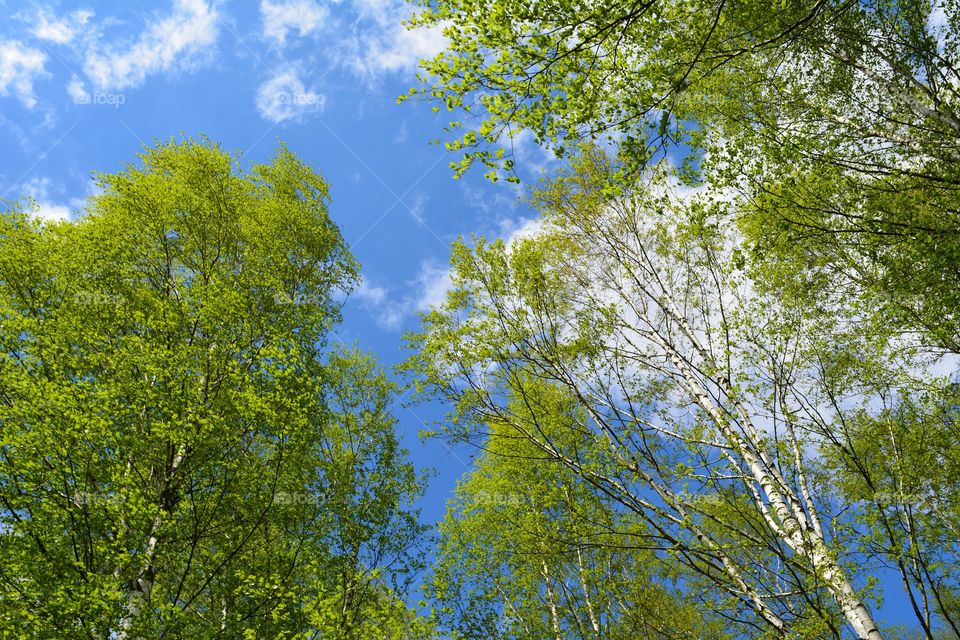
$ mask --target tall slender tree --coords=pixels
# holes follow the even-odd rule
[[[787,304],[755,283],[741,234],[725,223],[739,203],[721,191],[691,190],[656,172],[619,198],[608,195],[612,169],[595,149],[577,161],[576,168],[539,192],[534,199],[544,216],[540,233],[507,247],[501,242],[454,246],[453,289],[445,304],[426,317],[424,331],[413,339],[421,354],[411,362],[427,386],[455,403],[455,415],[445,429],[454,437],[483,440],[486,424],[508,425],[508,437],[522,440],[643,520],[663,547],[663,555],[726,596],[711,605],[740,624],[755,626],[774,636],[842,637],[849,632],[864,640],[884,637],[870,601],[880,595],[875,583],[877,563],[887,560],[857,526],[857,509],[824,468],[827,455],[871,479],[864,512],[875,518],[883,505],[883,483],[901,478],[900,504],[910,485],[907,476],[885,475],[873,467],[861,425],[889,422],[876,405],[894,391],[902,408],[924,393],[947,399],[950,382],[927,372],[919,350],[886,331],[866,331],[856,303],[838,294],[815,310]],[[896,556],[906,543],[917,563],[905,573],[909,581],[928,568],[927,586],[936,583],[948,602],[957,585],[948,567],[956,560],[957,544],[934,527],[904,544],[909,532],[894,516],[895,532],[882,549]],[[544,425],[556,419],[555,393],[577,408],[567,428],[578,437],[560,438]],[[926,635],[953,624],[953,614],[928,603],[917,619],[927,621]],[[941,423],[928,423],[951,457],[956,438],[948,403]],[[908,427],[900,432],[899,448],[913,438]],[[956,507],[943,495],[940,515]],[[949,484],[952,472],[937,477]]]
[[[728,621],[711,614],[708,607],[698,607],[702,592],[685,585],[675,569],[657,559],[657,551],[663,549],[642,520],[615,500],[610,500],[550,455],[517,434],[509,425],[490,424],[484,450],[469,476],[459,485],[449,513],[440,528],[440,547],[429,590],[444,628],[459,638],[576,638],[585,640],[642,638],[733,638]],[[551,387],[541,386],[537,391],[538,400],[553,410],[540,412],[539,423],[544,437],[566,446],[580,437],[574,425],[582,418],[575,404]],[[527,411],[518,397],[512,410],[519,413]],[[590,448],[589,439],[582,439],[581,447]]]

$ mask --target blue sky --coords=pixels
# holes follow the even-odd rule
[[[445,290],[450,242],[460,235],[509,236],[533,215],[517,202],[517,190],[506,184],[492,185],[477,172],[457,181],[452,178],[449,153],[431,141],[441,134],[445,118],[422,103],[396,104],[396,97],[414,85],[417,59],[437,52],[444,42],[437,32],[410,32],[401,25],[410,12],[401,0],[318,2],[312,0],[103,2],[37,2],[0,0],[6,19],[0,29],[0,200],[33,198],[38,216],[50,218],[74,217],[93,188],[91,173],[120,171],[147,144],[181,135],[207,136],[251,162],[267,160],[280,140],[323,174],[331,184],[331,213],[363,267],[364,282],[348,301],[338,337],[376,353],[388,368],[404,357],[401,335],[418,326],[418,312],[441,298]],[[423,504],[425,520],[441,518],[446,497],[468,460],[468,452],[451,452],[440,442],[419,443],[420,421],[440,416],[438,407],[396,408],[400,429],[417,465],[435,467],[438,473]],[[520,148],[521,170],[532,176],[541,170],[547,157],[530,143]]]

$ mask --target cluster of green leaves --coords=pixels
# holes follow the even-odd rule
[[[556,0],[521,1],[517,0],[419,0],[412,3],[421,9],[411,20],[411,27],[442,29],[450,44],[443,53],[422,63],[421,86],[411,90],[409,96],[425,96],[450,111],[463,111],[464,119],[451,122],[448,129],[461,132],[447,144],[452,151],[464,151],[463,159],[452,164],[458,175],[476,162],[511,175],[512,153],[504,153],[506,138],[525,128],[561,156],[584,139],[606,138],[625,147],[632,161],[643,163],[666,144],[687,141],[691,132],[684,123],[704,124],[719,118],[738,121],[747,113],[776,117],[768,108],[783,101],[783,93],[811,71],[782,63],[789,56],[811,55],[810,66],[824,72],[813,82],[832,79],[823,92],[835,92],[844,83],[843,63],[827,57],[827,46],[857,47],[861,36],[894,11],[868,3],[823,2],[805,3],[646,1],[635,2]],[[921,3],[902,8],[904,14],[925,10]]]
[[[535,140],[564,157],[584,139],[614,142],[627,171],[634,174],[660,154],[683,158],[683,178],[736,191],[749,206],[740,211],[758,255],[782,266],[772,278],[797,281],[825,270],[842,275],[829,285],[868,288],[901,327],[926,331],[939,344],[956,349],[957,188],[960,153],[960,9],[955,0],[897,2],[634,2],[421,0],[410,27],[442,29],[449,42],[445,51],[422,63],[421,84],[409,94],[433,100],[462,115],[447,127],[455,135],[446,145],[464,156],[451,164],[458,176],[476,162],[491,168],[490,176],[513,178],[512,135],[530,130]]]
[[[77,222],[41,223],[12,206],[0,220],[0,636],[21,638],[168,637],[330,638],[403,637],[407,627],[421,625],[399,599],[418,560],[415,551],[422,529],[410,505],[424,486],[398,443],[389,409],[396,389],[368,354],[327,342],[345,293],[357,282],[358,267],[327,211],[328,187],[322,178],[282,146],[271,161],[242,172],[236,159],[209,142],[183,141],[155,145],[122,173],[99,176],[100,192]]]

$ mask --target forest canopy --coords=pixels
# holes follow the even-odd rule
[[[501,615],[482,619],[448,604],[446,625],[462,631],[484,623],[488,637],[568,637],[618,637],[628,614],[644,610],[616,581],[583,572],[569,589],[558,590],[550,576],[603,561],[582,556],[584,547],[644,559],[641,582],[655,591],[681,584],[670,620],[682,625],[691,597],[701,626],[672,633],[707,638],[715,627],[732,637],[901,637],[875,615],[882,602],[897,598],[911,611],[916,638],[960,637],[957,576],[959,475],[957,407],[960,175],[960,12],[955,2],[534,2],[441,0],[419,2],[411,26],[443,29],[448,47],[421,66],[420,84],[400,99],[423,99],[452,114],[446,143],[455,177],[480,164],[490,178],[517,181],[515,144],[527,135],[566,163],[528,192],[538,216],[536,230],[507,241],[460,240],[452,253],[452,291],[410,339],[416,353],[407,364],[427,397],[440,396],[453,407],[439,433],[483,448],[482,462],[459,490],[443,540],[461,555],[442,559],[435,587],[445,603],[480,593]],[[527,536],[553,540],[535,585],[519,593],[489,584],[498,570],[513,589],[537,567],[508,564]],[[477,498],[496,475],[534,473],[537,480],[519,503]],[[522,529],[513,539],[489,538],[471,523],[505,517]],[[562,487],[590,497],[550,507],[544,500]],[[615,605],[602,616],[579,604],[591,600]],[[541,606],[525,606],[533,589]],[[573,502],[585,511],[570,521]]]
[[[297,143],[330,144],[349,161],[331,168],[364,193],[333,210],[327,178],[283,143],[257,162],[198,134],[152,142],[120,169],[96,174],[79,211],[65,212],[32,164],[18,181],[29,202],[3,201],[0,225],[0,638],[280,638],[294,640],[960,639],[960,0],[406,0],[406,24],[394,4],[276,0],[259,4],[260,35],[233,57],[278,63],[252,86],[214,55],[223,77],[194,108],[234,81],[255,96],[256,116],[273,122],[248,149],[280,125]],[[112,23],[84,10],[62,15],[36,7],[13,21],[85,68],[66,85],[73,109],[120,108],[147,75],[189,68],[216,43],[220,3],[176,2],[174,13],[115,48],[91,49]],[[344,79],[370,87],[422,58],[395,112],[444,124],[426,165],[409,152],[406,115],[390,138]],[[4,39],[0,44],[0,99],[14,94],[26,113],[37,105],[48,51]],[[450,267],[441,269],[389,214],[405,206],[414,224],[441,243]],[[422,214],[429,198],[484,213],[468,223],[491,233],[457,237],[470,216],[454,209],[444,227]],[[449,492],[439,499],[428,479],[442,449],[465,467],[444,470]],[[444,177],[465,180],[427,193],[438,152],[450,162]],[[402,287],[398,256],[419,265],[417,296]],[[365,131],[366,159],[335,124]],[[51,130],[59,120],[44,106],[30,133]],[[309,117],[327,116],[316,139],[304,136]],[[374,277],[363,277],[358,256],[375,258]],[[22,149],[32,148],[27,129],[11,129]],[[372,177],[390,198],[378,212]],[[396,188],[383,166],[413,183]],[[411,425],[428,445],[413,453]],[[339,87],[345,99],[328,101],[323,88]]]

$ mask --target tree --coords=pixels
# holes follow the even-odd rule
[[[271,161],[241,172],[236,160],[211,143],[187,140],[154,146],[121,173],[98,177],[102,193],[89,199],[86,212],[77,222],[40,224],[14,206],[0,217],[0,454],[0,628],[4,637],[362,637],[371,628],[395,638],[413,617],[400,600],[421,529],[409,504],[423,488],[395,437],[389,406],[395,389],[370,357],[352,348],[328,345],[330,331],[339,318],[340,296],[357,282],[358,267],[327,211],[328,189],[323,179],[282,146]]]
[[[615,501],[606,500],[582,479],[505,426],[490,425],[487,442],[468,479],[461,483],[445,520],[440,524],[440,546],[428,593],[438,606],[437,617],[454,638],[579,638],[583,639],[674,638],[729,638],[726,620],[702,618],[696,607],[696,590],[682,597],[676,572],[656,558],[657,546],[643,522]],[[537,392],[541,398],[550,394],[554,411],[542,414],[540,424],[551,441],[577,438],[577,432],[565,420],[577,407],[552,388],[544,386]],[[518,398],[512,411],[526,412]]]
[[[690,123],[717,142],[716,134],[733,135],[734,145],[749,136],[753,144],[783,151],[785,141],[799,141],[810,150],[846,151],[884,139],[913,154],[939,148],[944,159],[960,130],[955,114],[958,65],[956,7],[953,2],[900,4],[831,2],[773,4],[714,2],[603,2],[484,0],[413,1],[422,10],[411,19],[411,27],[441,27],[448,38],[447,50],[422,64],[421,85],[410,93],[434,99],[451,110],[462,109],[467,120],[451,122],[451,129],[467,131],[451,147],[467,151],[459,170],[478,160],[501,168],[509,155],[495,152],[504,133],[529,128],[539,141],[562,153],[586,137],[609,135],[646,159],[657,142],[682,143],[691,133]],[[887,89],[879,102],[861,91],[870,88]],[[788,122],[802,113],[806,117],[788,129]]]
[[[956,389],[948,386],[937,393],[886,395],[882,410],[870,415],[863,411],[849,412],[842,434],[846,440],[827,451],[826,461],[830,476],[848,498],[856,517],[844,525],[851,528],[851,539],[858,544],[864,556],[896,568],[904,588],[904,593],[925,637],[934,637],[939,622],[945,637],[960,637],[960,611],[957,600],[960,586],[955,576],[943,573],[940,564],[957,565],[958,545],[960,458],[958,454],[957,405]]]
[[[822,338],[815,372],[822,375],[819,397],[842,419],[821,430],[845,463],[831,462],[830,477],[859,506],[853,542],[867,557],[897,567],[924,637],[936,636],[936,618],[956,635],[955,584],[939,572],[924,572],[955,559],[954,517],[957,436],[950,410],[954,392],[941,380],[935,389],[891,379],[892,362],[852,365],[864,352],[846,353],[844,348],[871,340],[957,354],[960,343],[958,319],[958,151],[960,147],[960,9],[955,2],[677,3],[459,1],[422,2],[411,26],[443,27],[450,42],[445,52],[424,63],[420,86],[410,91],[457,112],[447,148],[465,155],[452,165],[458,175],[477,162],[490,167],[490,177],[512,176],[511,137],[523,129],[563,157],[583,139],[602,138],[616,147],[624,166],[605,187],[607,196],[671,162],[686,185],[710,190],[729,204],[723,224],[740,226],[738,262],[749,265],[751,285],[792,314],[846,319],[843,358]],[[844,415],[851,380],[860,374],[873,383],[870,393],[886,412]],[[911,494],[926,479],[941,491]]]
[[[453,288],[445,304],[426,316],[423,331],[412,339],[418,353],[410,363],[425,387],[454,403],[454,414],[444,428],[448,436],[481,442],[492,424],[566,468],[594,490],[640,518],[660,544],[660,558],[685,568],[690,584],[708,584],[718,594],[710,605],[736,623],[776,637],[841,637],[851,630],[857,638],[883,638],[869,603],[880,595],[871,573],[884,552],[900,553],[886,544],[880,553],[857,533],[855,517],[826,465],[827,455],[852,469],[871,460],[861,441],[851,447],[856,415],[880,425],[886,420],[875,404],[893,389],[905,408],[924,393],[945,398],[949,382],[928,373],[920,351],[882,331],[865,331],[856,304],[839,293],[815,310],[790,305],[757,284],[742,236],[724,221],[735,215],[740,201],[709,189],[690,189],[653,170],[621,196],[611,199],[608,184],[617,171],[598,151],[588,151],[571,169],[532,198],[544,217],[538,234],[507,247],[501,242],[454,245]],[[954,593],[949,567],[957,555],[956,543],[937,549],[933,529],[927,543],[913,543],[911,555],[923,554],[931,575],[923,579]],[[557,394],[576,407],[567,428],[577,436],[558,437],[543,425],[557,418],[550,398]],[[947,424],[938,430],[948,452],[955,451],[955,430]],[[929,608],[918,619],[949,625],[952,617]],[[884,507],[878,483],[865,501]],[[906,530],[896,521],[898,542]]]
[[[748,205],[738,209],[758,256],[782,264],[776,275],[793,281],[797,290],[810,291],[810,279],[825,287],[842,287],[884,309],[883,322],[926,334],[930,344],[958,352],[957,247],[960,175],[960,7],[955,0],[876,2],[832,1],[767,3],[614,1],[422,0],[410,26],[442,28],[449,41],[446,51],[423,63],[419,86],[410,91],[456,113],[447,147],[464,156],[451,164],[458,175],[477,162],[491,168],[489,176],[513,179],[512,136],[529,130],[536,141],[564,156],[583,139],[605,139],[619,148],[628,173],[635,174],[654,158],[669,158],[682,165],[686,181],[728,189]]]

